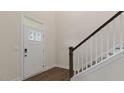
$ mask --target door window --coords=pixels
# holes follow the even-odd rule
[[[29,31],[28,34],[28,40],[34,40],[35,38],[35,33],[33,31]]]

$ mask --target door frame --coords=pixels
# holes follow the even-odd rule
[[[43,24],[43,69],[42,70],[44,70],[44,64],[45,66],[44,61],[44,53],[45,53],[44,49],[45,51],[44,46],[44,39],[45,41],[44,36],[44,27],[43,23],[40,22],[35,19],[32,18],[23,14],[23,12],[21,12],[21,79],[22,81],[25,80],[24,75],[24,19],[25,17],[30,19],[31,20],[41,24],[42,26]],[[43,71],[41,71],[41,72],[42,72]],[[37,74],[38,74],[38,73],[37,72]]]

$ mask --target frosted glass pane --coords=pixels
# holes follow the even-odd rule
[[[35,38],[35,33],[33,31],[29,31],[28,34],[28,40],[34,40]]]
[[[36,32],[35,35],[35,40],[37,41],[41,41],[42,36],[41,32]]]

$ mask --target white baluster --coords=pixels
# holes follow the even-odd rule
[[[82,54],[81,52],[82,56],[81,54],[82,58],[82,64],[81,67],[83,71],[84,63],[84,50],[83,49],[84,47],[82,45],[81,50]]]
[[[120,14],[122,15],[122,28],[121,26],[122,30],[121,29],[122,32],[122,47],[124,50],[124,13]]]
[[[74,64],[74,75],[76,75],[75,70],[76,72],[76,64],[77,58],[76,53],[77,55],[77,51],[74,51],[74,56],[73,54],[74,59],[73,64],[74,62],[73,66]]]
[[[121,14],[119,18],[120,20],[119,19],[120,26],[118,27],[120,27],[119,31],[120,29],[119,33],[120,31],[120,49],[124,48],[123,47],[123,29],[122,31],[123,25],[122,26],[123,22],[123,15]]]
[[[85,44],[85,53],[86,57],[85,55],[86,59],[86,65],[85,63],[86,66],[86,70],[87,68],[87,62],[88,64],[87,60],[88,62],[87,57],[87,41]]]
[[[110,41],[109,43],[110,39],[110,36],[109,38],[110,29],[108,24],[107,29],[106,35],[107,37],[107,49],[108,53],[107,51],[107,56],[109,56],[109,49],[110,51],[109,47]]]
[[[79,72],[81,72],[82,66],[82,53],[81,49],[82,51],[82,47],[81,45],[79,52]]]
[[[113,55],[115,52],[115,29],[116,31],[115,26],[115,19],[113,22],[113,28],[112,26],[113,30]]]
[[[78,74],[79,64],[79,47],[76,52],[77,52],[76,63],[75,62],[76,66],[76,74]]]
[[[101,60],[103,60],[103,30],[101,30]]]
[[[90,44],[90,62],[91,60],[90,64],[92,67],[92,60],[93,62],[92,55],[92,46],[93,48],[92,43],[92,39],[91,37]]]
[[[75,52],[74,50],[74,74],[76,75],[77,70],[78,66],[78,48]]]
[[[80,48],[79,46],[78,53],[78,58],[77,67],[77,71],[79,74],[80,62]]]
[[[98,59],[97,50],[97,42],[98,44],[97,39],[97,34],[96,34],[95,38],[95,42],[96,46],[95,44],[96,48],[96,58],[95,56],[96,60],[96,64]]]

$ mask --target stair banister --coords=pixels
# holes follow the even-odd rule
[[[74,47],[69,47],[69,76],[70,78],[73,77],[74,73],[73,66],[74,65],[73,62],[73,52],[79,47],[92,37],[97,33],[100,31],[102,30],[100,29],[102,29],[116,18],[124,12],[122,11],[120,11],[118,12],[108,20],[102,25],[92,33],[86,38],[76,46]]]

